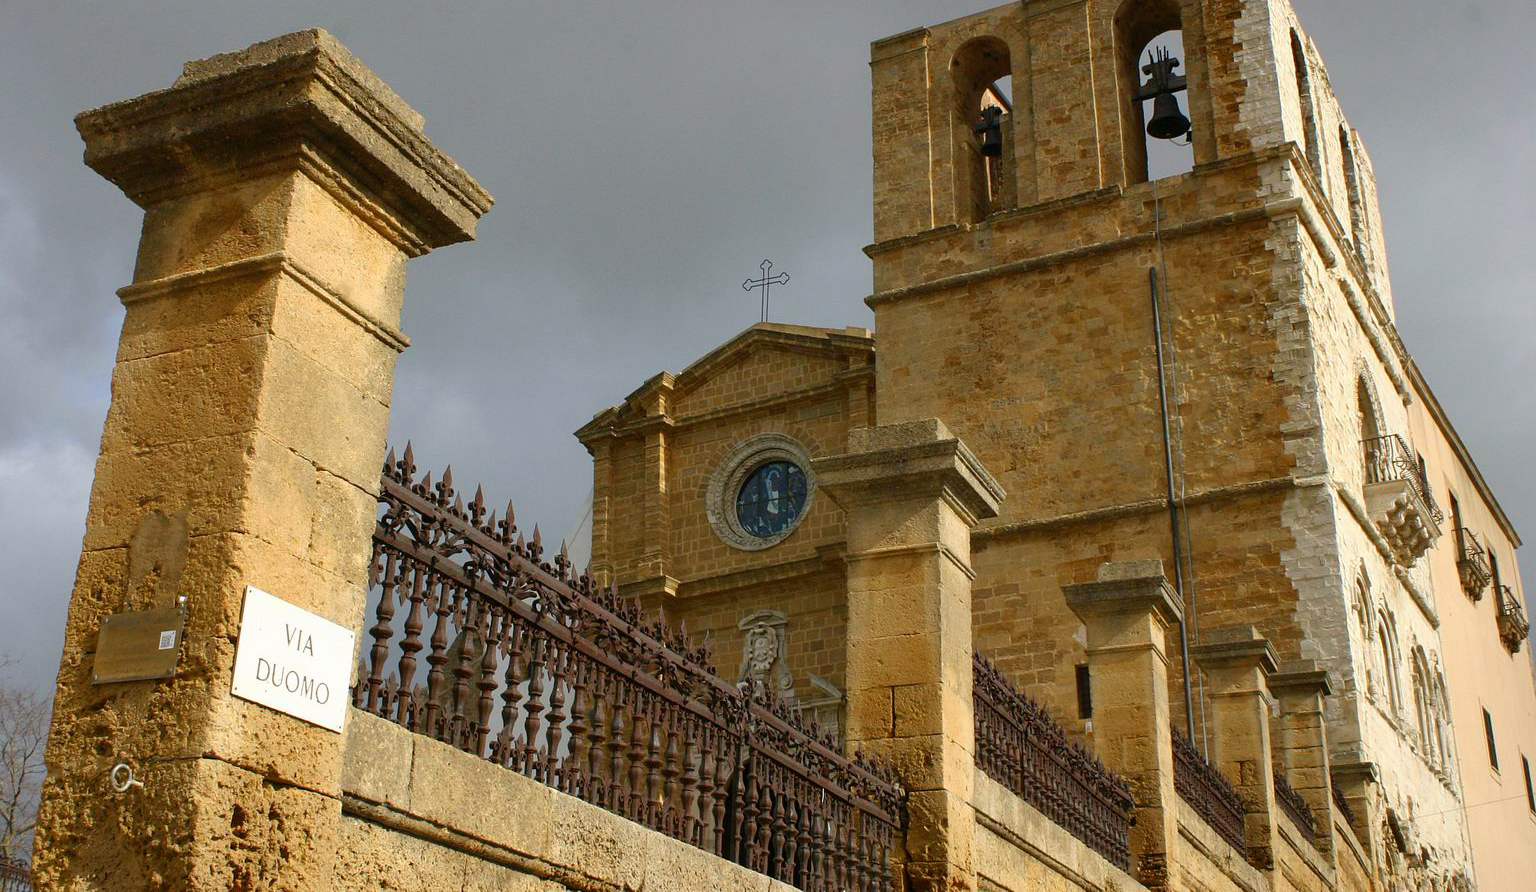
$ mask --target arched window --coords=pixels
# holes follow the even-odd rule
[[[1369,581],[1362,567],[1355,580],[1354,605],[1357,621],[1360,625],[1363,638],[1368,641],[1371,639],[1373,621]]]
[[[1186,133],[1168,139],[1148,135],[1148,125],[1155,117],[1154,106],[1160,104],[1163,111],[1177,111],[1187,121],[1193,114],[1187,91],[1188,63],[1178,0],[1125,0],[1115,15],[1115,32],[1120,78],[1122,140],[1125,180],[1128,185],[1187,172],[1193,168],[1194,159],[1190,136]],[[1154,82],[1174,90],[1159,100],[1142,98]],[[1167,116],[1165,123],[1176,119]]]
[[[1416,726],[1421,752],[1433,763],[1439,759],[1436,751],[1437,735],[1435,731],[1435,721],[1431,690],[1427,665],[1422,649],[1415,647],[1411,659],[1412,664],[1411,668]]]
[[[1398,673],[1398,654],[1395,627],[1395,619],[1387,608],[1383,608],[1378,626],[1379,645],[1382,657],[1382,678],[1381,685],[1385,692],[1393,715],[1400,714],[1402,707],[1402,698]]]
[[[1017,187],[1014,162],[1013,127],[1010,92],[1012,71],[1009,47],[997,37],[979,37],[962,45],[952,60],[954,87],[955,186],[961,220],[981,223],[990,213],[1017,205]]]
[[[1447,691],[1443,674],[1437,669],[1434,674],[1434,699],[1436,707],[1436,735],[1443,765],[1448,767],[1453,764],[1452,745],[1452,738],[1450,730],[1450,709]]]
[[[1386,457],[1382,454],[1386,444],[1381,442],[1382,434],[1376,402],[1367,378],[1363,374],[1357,380],[1357,407],[1364,480],[1369,481],[1375,479],[1372,475],[1374,467]]]
[[[1302,117],[1305,154],[1320,185],[1326,187],[1315,107],[1310,78],[1310,67],[1300,35],[1294,28],[1290,33],[1296,85]]]
[[[1363,195],[1350,132],[1347,126],[1341,124],[1339,131],[1339,140],[1344,178],[1348,199],[1351,233],[1351,237],[1362,258],[1368,257],[1368,247],[1365,232]]]
[[[1368,694],[1374,694],[1376,687],[1375,674],[1369,654],[1370,643],[1373,637],[1374,618],[1372,612],[1369,583],[1363,568],[1356,576],[1353,600],[1353,606],[1362,639],[1366,644],[1366,648],[1362,653],[1366,654],[1365,665],[1365,689]]]

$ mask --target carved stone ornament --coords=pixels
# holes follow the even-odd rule
[[[709,482],[705,503],[707,519],[718,537],[732,547],[747,551],[765,550],[790,537],[811,510],[816,489],[810,454],[797,440],[780,433],[764,433],[749,438],[732,449],[719,464]],[[737,496],[748,476],[759,467],[771,461],[792,462],[802,471],[805,479],[805,498],[798,514],[786,528],[770,536],[759,536],[747,531],[741,524],[736,507]]]
[[[744,632],[742,661],[737,681],[750,681],[764,690],[772,692],[791,705],[795,705],[792,675],[788,666],[786,629],[787,617],[782,611],[760,610],[746,616],[737,625]]]

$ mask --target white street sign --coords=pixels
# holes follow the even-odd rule
[[[252,586],[246,586],[232,685],[232,695],[258,703],[339,733],[343,728],[356,639],[354,632]]]

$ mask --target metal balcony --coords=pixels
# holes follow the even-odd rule
[[[1486,551],[1471,530],[1459,527],[1455,532],[1456,539],[1459,544],[1459,553],[1457,557],[1457,565],[1461,583],[1464,591],[1474,602],[1480,601],[1491,580],[1491,570]]]
[[[1498,589],[1498,627],[1501,640],[1511,654],[1517,653],[1529,635],[1530,627],[1524,608],[1509,586],[1501,585]]]
[[[1361,441],[1365,459],[1365,480],[1364,493],[1367,511],[1385,539],[1397,560],[1405,566],[1411,565],[1427,551],[1440,534],[1439,524],[1443,517],[1429,490],[1421,462],[1398,434]]]

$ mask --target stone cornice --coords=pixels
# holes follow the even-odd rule
[[[1203,633],[1201,644],[1191,647],[1191,653],[1200,667],[1255,668],[1262,670],[1268,676],[1278,671],[1278,659],[1270,641],[1252,626],[1238,626]]]
[[[1062,586],[1062,593],[1069,607],[1080,617],[1105,614],[1155,613],[1165,626],[1173,626],[1183,622],[1183,605],[1166,578],[1161,560],[1109,563],[1100,566],[1097,581]]]
[[[1292,661],[1280,665],[1278,670],[1269,676],[1268,682],[1270,690],[1277,695],[1293,693],[1301,695],[1314,695],[1326,697],[1333,693],[1332,674],[1314,661]]]
[[[849,434],[849,454],[818,459],[812,464],[822,486],[832,499],[846,509],[859,502],[911,498],[918,492],[930,492],[944,499],[970,522],[994,516],[1006,493],[970,450],[936,418],[873,428],[856,429]]]
[[[473,237],[476,220],[490,208],[493,199],[467,173],[426,139],[420,118],[327,32],[315,30],[286,35],[239,51],[188,64],[182,77],[170,88],[80,114],[75,123],[86,144],[85,162],[143,207],[269,170],[302,169],[412,256]]]

